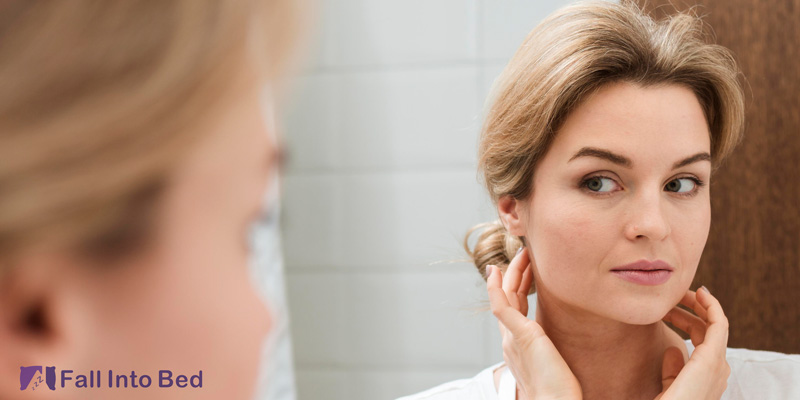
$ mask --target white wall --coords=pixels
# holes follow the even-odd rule
[[[476,178],[476,144],[484,100],[490,85],[530,29],[566,1],[436,0],[317,0],[319,18],[310,65],[296,79],[294,102],[286,123],[290,162],[284,185],[283,220],[290,309],[299,399],[391,399],[458,378],[466,378],[503,359],[496,324],[490,313],[474,311],[486,304],[485,285],[472,264],[447,262],[465,257],[460,245],[464,232],[474,224],[494,219],[495,211]]]

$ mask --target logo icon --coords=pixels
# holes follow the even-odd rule
[[[43,383],[42,376],[42,366],[20,366],[20,390],[23,391],[29,388],[35,391]],[[45,367],[44,382],[50,390],[55,390],[56,374],[55,367]]]

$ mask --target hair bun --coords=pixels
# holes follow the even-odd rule
[[[517,250],[524,244],[521,238],[510,234],[499,219],[495,221],[479,224],[470,229],[465,236],[464,243],[464,248],[483,278],[487,280],[486,269],[487,265],[496,265],[501,271],[505,272],[511,260],[516,254]],[[480,233],[474,246],[471,250],[469,244],[469,239],[476,232]]]

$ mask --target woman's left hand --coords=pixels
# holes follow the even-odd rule
[[[731,371],[726,359],[726,352],[728,336],[728,321],[718,300],[703,288],[697,292],[687,291],[680,303],[695,311],[696,316],[678,307],[673,308],[663,319],[689,334],[695,348],[688,362],[684,366],[683,355],[675,346],[665,350],[662,367],[662,393],[657,396],[655,400],[692,399],[719,400],[727,387],[727,380]]]

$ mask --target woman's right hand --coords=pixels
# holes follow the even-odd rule
[[[697,315],[692,314],[678,307],[673,308],[663,319],[683,331],[688,333],[695,348],[685,366],[683,356],[677,348],[671,347],[664,353],[662,371],[662,392],[655,400],[694,399],[718,400],[724,393],[731,370],[726,358],[728,334],[728,321],[718,300],[704,288],[696,292],[687,291],[680,303],[692,309]]]
[[[495,266],[488,266],[487,288],[493,314],[497,317],[501,334],[503,338],[503,355],[506,362],[516,380],[521,400],[532,399],[582,399],[582,394],[579,382],[539,324],[527,318],[528,305],[527,296],[532,284],[533,278],[527,251],[521,251],[516,255],[507,268],[505,280],[501,271]]]

